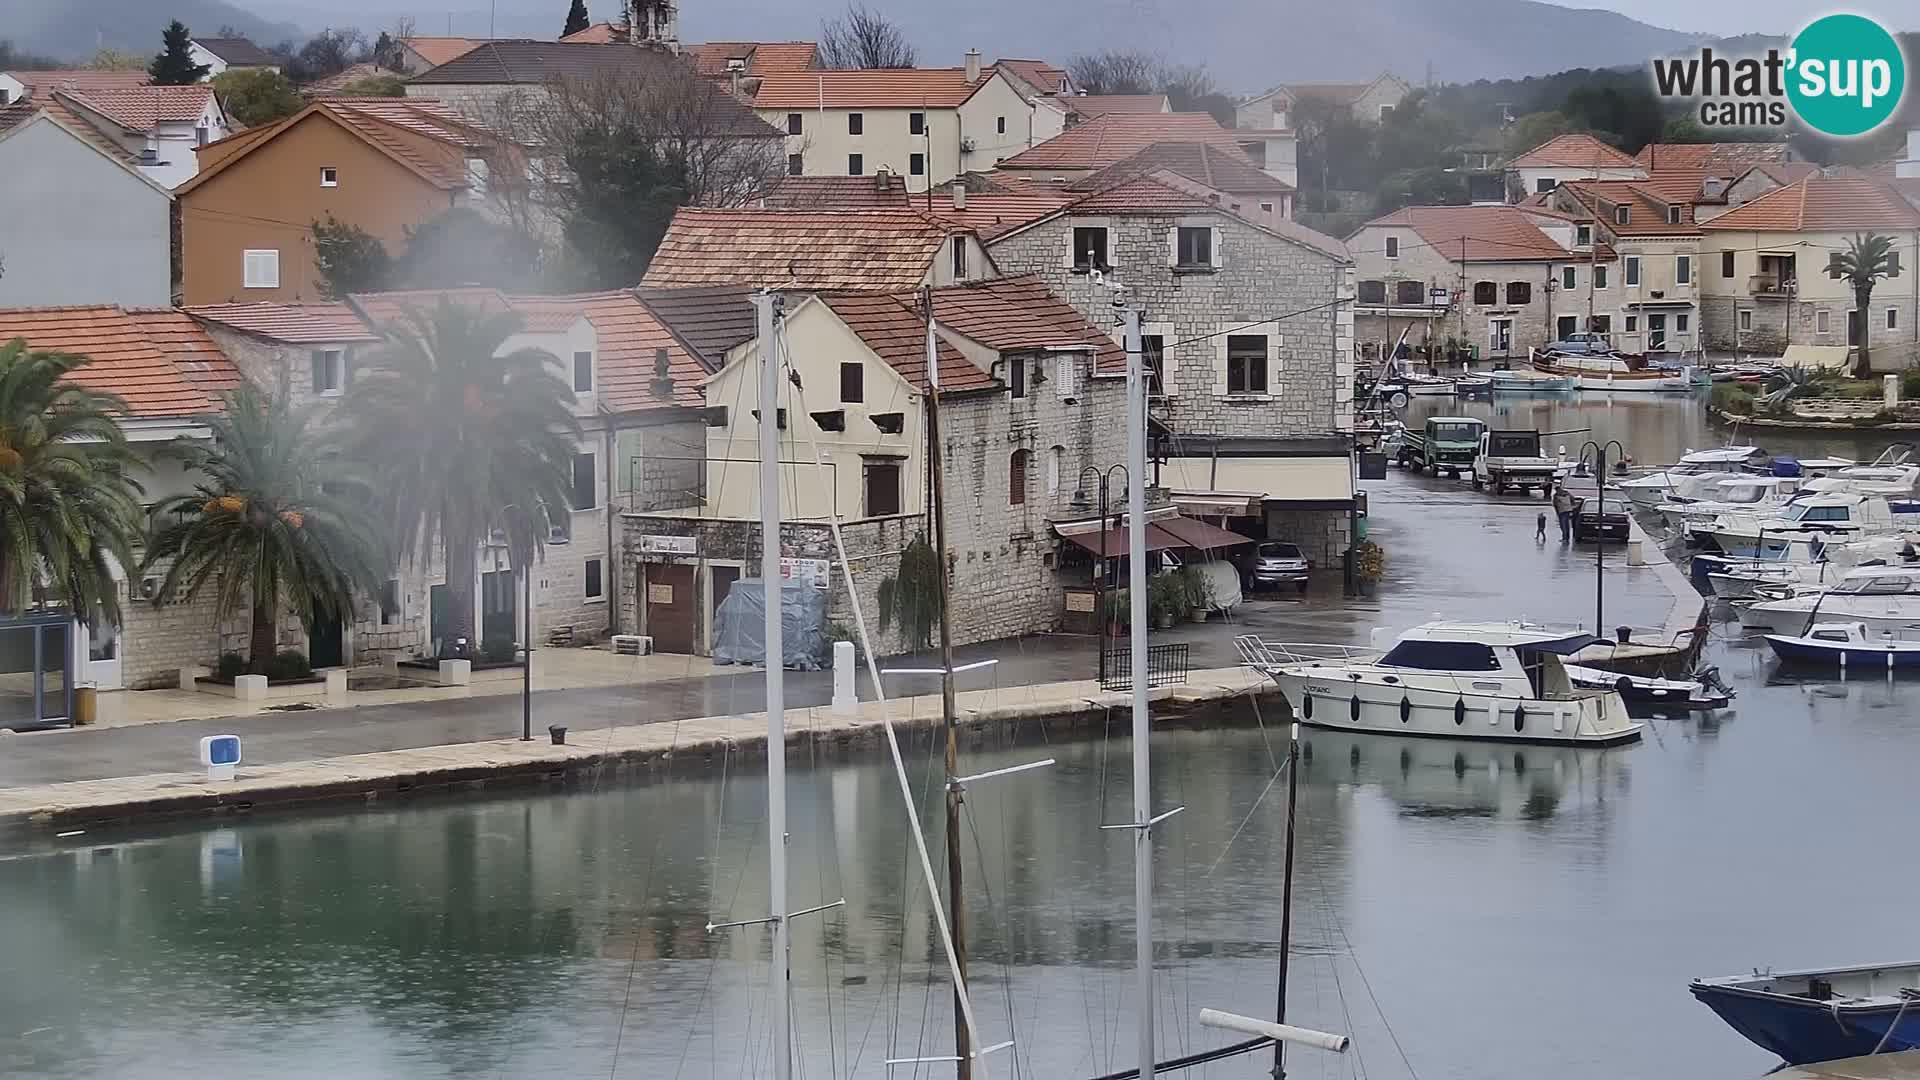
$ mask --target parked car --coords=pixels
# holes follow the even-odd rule
[[[1603,355],[1612,353],[1613,349],[1606,337],[1597,333],[1575,333],[1564,338],[1548,343],[1542,351],[1552,353],[1582,355]]]
[[[1244,570],[1248,591],[1293,585],[1302,594],[1307,590],[1312,565],[1298,546],[1289,542],[1268,541],[1257,544],[1247,560]]]

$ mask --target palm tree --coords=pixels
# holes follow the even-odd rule
[[[534,349],[503,352],[502,346],[522,325],[512,311],[488,312],[454,304],[444,296],[432,312],[413,310],[389,329],[395,340],[360,369],[343,407],[351,425],[350,450],[358,460],[379,463],[375,471],[400,551],[413,558],[438,545],[444,556],[448,610],[446,642],[474,642],[474,596],[478,545],[495,532],[504,535],[516,566],[525,567],[544,545],[550,520],[563,520],[570,508],[572,464],[581,428],[572,411],[574,392],[550,367],[553,357]]]
[[[1855,378],[1866,379],[1872,377],[1869,348],[1871,298],[1876,282],[1897,272],[1897,265],[1892,238],[1882,234],[1858,234],[1849,241],[1846,250],[1833,255],[1828,268],[1829,277],[1848,282],[1854,294],[1858,335],[1858,353],[1853,373]]]
[[[66,353],[29,351],[23,338],[0,345],[0,612],[17,613],[57,596],[79,617],[99,614],[115,624],[120,620],[119,594],[113,566],[133,566],[132,541],[141,531],[140,487],[129,474],[135,460],[116,417],[127,409],[119,397],[86,389],[68,380],[90,359]]]
[[[350,611],[355,591],[376,592],[386,580],[386,562],[364,483],[339,453],[333,436],[318,426],[314,409],[292,409],[284,393],[270,400],[248,385],[227,396],[224,415],[208,417],[213,443],[177,442],[168,451],[204,478],[192,493],[168,498],[156,506],[143,569],[171,560],[153,602],[194,598],[210,585],[217,589],[217,611],[223,620],[247,605],[252,610],[247,671],[265,675],[275,652],[276,624],[283,600],[290,601],[309,630],[316,617],[337,621]]]

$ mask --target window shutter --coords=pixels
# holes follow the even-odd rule
[[[1056,366],[1055,383],[1059,397],[1064,398],[1074,397],[1077,392],[1076,380],[1077,376],[1077,362],[1075,354],[1061,354],[1056,357]]]
[[[350,387],[352,380],[352,350],[343,349],[340,354],[340,388],[343,392]]]
[[[1169,267],[1177,267],[1179,262],[1178,239],[1178,227],[1167,230],[1167,260]]]
[[[1223,231],[1215,226],[1211,231],[1212,264],[1216,269],[1224,267],[1223,248]]]
[[[325,352],[318,350],[313,350],[310,355],[310,367],[311,389],[316,394],[320,393],[326,388],[323,374],[325,362]]]

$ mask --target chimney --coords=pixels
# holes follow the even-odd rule
[[[966,82],[971,83],[977,81],[981,74],[981,53],[976,49],[969,49],[966,54],[965,65]]]
[[[139,165],[148,166],[160,164],[157,142],[153,136],[149,135],[139,156]]]
[[[965,210],[967,205],[967,187],[965,179],[955,179],[951,185],[951,194],[953,209],[958,210]]]

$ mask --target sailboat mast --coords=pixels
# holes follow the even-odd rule
[[[783,602],[780,557],[779,416],[779,367],[776,342],[776,309],[780,299],[764,290],[755,296],[761,361],[759,399],[761,537],[762,543],[761,573],[765,598],[765,680],[766,684],[769,884],[770,921],[773,933],[769,1004],[775,1080],[791,1080],[792,1066],[789,996],[789,938],[786,852],[786,816],[782,608]]]
[[[972,1075],[971,1036],[960,996],[967,979],[967,948],[960,821],[962,790],[958,783],[957,730],[949,592],[942,442],[940,428],[940,389],[932,288],[922,290],[926,319],[926,362],[929,387],[926,409],[932,528],[938,568],[938,618],[940,637],[943,730],[945,738],[946,830],[949,929],[955,953],[957,981],[954,990],[954,1015],[956,1075],[960,1080],[970,1080]]]
[[[1152,905],[1152,850],[1148,694],[1146,502],[1145,498],[1147,397],[1143,366],[1140,312],[1130,304],[1124,309],[1128,399],[1127,412],[1128,543],[1130,607],[1130,676],[1132,704],[1132,742],[1136,924],[1136,946],[1139,1067],[1141,1080],[1153,1080],[1155,1059]]]
[[[1284,1025],[1287,1021],[1288,987],[1291,921],[1295,864],[1295,830],[1298,778],[1300,762],[1299,723],[1295,722],[1291,727],[1288,760],[1287,816],[1285,822],[1285,858],[1283,876],[1283,898],[1275,1023]],[[1273,1077],[1277,1080],[1285,1080],[1284,1061],[1285,1041],[1275,1039]]]

